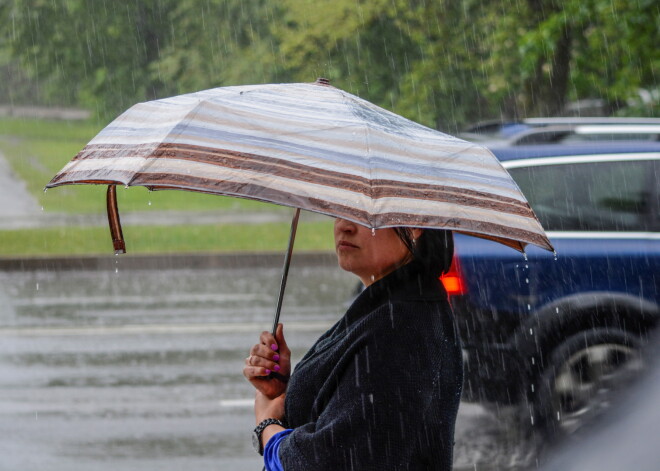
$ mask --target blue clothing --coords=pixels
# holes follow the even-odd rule
[[[280,443],[284,437],[291,433],[294,429],[287,429],[279,432],[269,439],[264,449],[264,462],[266,471],[283,471],[283,469],[278,454]]]

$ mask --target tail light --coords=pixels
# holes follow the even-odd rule
[[[464,295],[467,291],[460,268],[460,264],[457,257],[454,255],[451,266],[448,272],[440,276],[440,280],[443,284],[448,295],[449,296]]]

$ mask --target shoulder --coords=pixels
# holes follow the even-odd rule
[[[382,304],[376,307],[351,326],[352,337],[360,339],[363,344],[372,345],[378,350],[384,350],[401,353],[415,347],[420,353],[436,350],[449,340],[453,341],[455,336],[452,312],[447,303],[434,300],[394,300]]]

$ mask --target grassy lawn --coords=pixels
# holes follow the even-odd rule
[[[58,187],[44,193],[43,188],[58,171],[103,127],[105,123],[55,121],[34,119],[0,118],[0,149],[17,175],[25,181],[28,189],[45,211],[78,214],[105,213],[105,198],[106,186],[83,185]],[[168,227],[148,226],[125,226],[123,230],[129,254],[225,251],[284,250],[288,239],[289,223],[281,224],[177,226]],[[27,230],[0,230],[0,256],[27,256],[109,254],[113,253],[108,228],[104,227],[69,227]],[[292,211],[288,208],[242,199],[180,191],[164,191],[150,192],[142,187],[117,190],[119,212],[174,210],[196,211],[221,210],[252,211]],[[317,222],[301,222],[296,239],[296,250],[332,250],[332,221]]]
[[[289,223],[272,223],[255,225],[213,225],[191,226],[130,226],[122,228],[128,253],[137,254],[158,253],[205,252],[274,251],[284,251],[287,245],[289,232]],[[0,257],[33,256],[112,254],[113,249],[108,227],[60,227],[47,229],[0,231]],[[296,251],[315,250],[333,250],[332,220],[320,222],[301,222],[297,232],[295,246]]]
[[[59,187],[44,193],[43,189],[53,176],[83,148],[100,130],[105,124],[89,122],[9,118],[0,118],[0,149],[18,176],[26,182],[28,191],[32,193],[46,212],[84,213],[99,213],[105,211],[105,185],[87,185]],[[149,206],[158,210],[187,210],[191,211],[225,209],[259,211],[277,211],[282,209],[273,205],[235,198],[180,191],[168,191],[150,192],[143,188],[130,188],[125,191],[118,191],[118,203],[121,211],[143,211]]]

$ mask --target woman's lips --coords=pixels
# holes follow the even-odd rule
[[[352,249],[359,248],[359,247],[349,242],[345,241],[339,241],[337,245],[337,248],[340,249]]]

